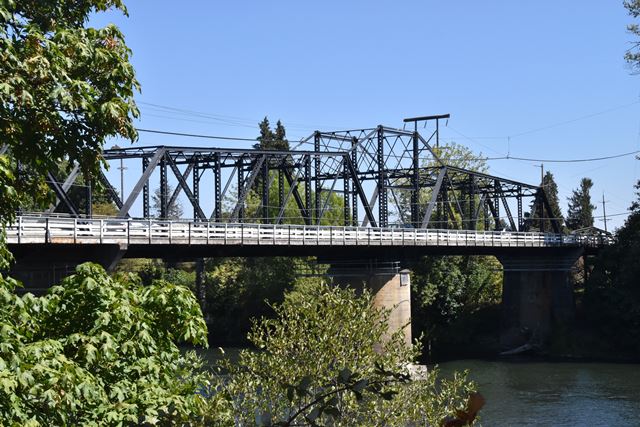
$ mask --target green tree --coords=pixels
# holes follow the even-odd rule
[[[596,330],[600,331],[603,341],[610,342],[621,352],[628,352],[634,357],[640,356],[640,286],[638,286],[638,277],[640,277],[640,228],[640,180],[635,185],[637,197],[630,207],[631,212],[622,227],[617,230],[615,244],[601,251],[597,257],[594,269],[587,282],[585,299],[588,313]]]
[[[188,289],[159,280],[144,288],[133,275],[110,278],[100,266],[88,263],[79,266],[74,274],[49,290],[46,296],[38,297],[28,294],[18,298],[13,289],[18,285],[9,278],[0,278],[0,385],[0,418],[8,425],[48,426],[53,425],[99,425],[178,424],[205,419],[206,398],[197,392],[210,385],[210,376],[200,369],[201,363],[194,354],[183,355],[176,344],[183,342],[207,346],[207,332],[198,304]]]
[[[551,217],[545,208],[543,218],[544,230],[548,232],[553,230],[551,219],[555,219],[558,221],[561,228],[564,226],[564,219],[560,207],[558,192],[558,188],[553,175],[550,171],[547,171],[544,176],[541,185],[546,195],[551,211]],[[537,198],[532,203],[528,221],[530,230],[540,230],[540,207],[543,201]]]
[[[169,184],[167,186],[167,204],[168,202],[167,211],[167,215],[165,219],[169,219],[174,220],[183,218],[184,211],[180,200],[176,198],[172,203],[169,203],[169,198],[170,198],[174,191],[174,187]],[[155,217],[160,218],[162,209],[161,208],[161,201],[162,197],[161,190],[158,186],[155,190],[152,196],[152,207]]]
[[[254,148],[262,150],[290,150],[289,144],[286,135],[286,131],[284,126],[279,119],[277,122],[275,132],[271,129],[271,127],[267,116],[259,124],[260,136],[257,137],[258,143],[254,144]]]
[[[227,364],[229,376],[224,388],[226,394],[235,398],[229,400],[237,425],[415,425],[441,425],[444,419],[466,409],[468,395],[475,390],[461,375],[451,380],[439,380],[435,370],[423,377],[411,379],[408,365],[420,350],[405,346],[402,333],[395,333],[383,346],[383,352],[375,351],[386,331],[387,312],[381,312],[372,307],[371,297],[367,292],[358,298],[353,290],[319,284],[313,284],[289,293],[282,304],[274,306],[277,318],[258,321],[248,337],[259,351],[244,350],[236,363]]]
[[[569,204],[567,212],[567,216],[566,225],[569,230],[575,230],[593,226],[594,221],[593,212],[596,208],[591,202],[590,190],[593,186],[592,180],[588,178],[582,178],[579,188],[573,191],[572,195],[569,199]]]
[[[636,37],[636,39],[631,43],[631,47],[625,52],[625,59],[629,64],[634,72],[637,73],[640,69],[640,42],[637,38],[640,37],[640,26],[636,23],[632,23],[627,26],[627,30]],[[625,0],[624,5],[628,12],[632,17],[637,19],[640,15],[640,0]]]
[[[0,140],[9,150],[14,161],[4,161],[0,171],[3,175],[0,191],[0,217],[5,221],[10,220],[24,198],[28,195],[43,204],[50,200],[45,197],[48,192],[44,181],[47,170],[56,170],[57,164],[63,160],[79,163],[86,177],[98,170],[102,161],[101,152],[106,138],[117,135],[133,140],[138,136],[131,120],[139,114],[132,95],[139,86],[129,60],[130,52],[119,29],[112,24],[102,28],[88,28],[84,26],[92,13],[115,9],[127,13],[122,1],[87,0],[71,4],[67,2],[9,1],[0,3]]]

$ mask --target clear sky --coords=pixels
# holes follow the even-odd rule
[[[315,1],[146,1],[128,1],[130,17],[114,13],[95,16],[91,25],[115,22],[124,32],[143,91],[138,97],[142,114],[138,127],[171,131],[255,138],[258,123],[266,114],[274,122],[281,118],[292,141],[318,130],[369,127],[382,124],[401,128],[403,117],[452,113],[447,127],[442,128],[442,136],[489,156],[514,156],[549,159],[572,159],[604,156],[640,150],[640,76],[633,76],[622,58],[632,39],[625,26],[632,21],[620,1],[571,0],[507,1]],[[566,214],[566,199],[584,175],[594,179],[593,198],[601,201],[603,190],[607,200],[607,215],[625,212],[634,197],[633,185],[640,176],[640,162],[631,155],[620,159],[586,163],[545,163],[545,169],[552,170],[559,185],[561,206]],[[491,160],[491,173],[535,184],[540,183],[538,162]],[[140,133],[138,144],[248,146],[239,142],[218,142]],[[206,114],[186,114],[154,107],[149,103]],[[609,228],[623,224],[624,215],[613,217]],[[136,171],[130,170],[125,185],[132,186]],[[594,215],[601,215],[601,204]]]

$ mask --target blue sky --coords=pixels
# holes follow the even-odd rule
[[[455,2],[427,1],[216,1],[173,2],[158,0],[128,2],[130,17],[112,13],[95,16],[90,23],[97,26],[114,21],[124,32],[143,92],[137,97],[143,114],[138,127],[171,131],[255,138],[257,123],[266,115],[284,122],[291,140],[306,136],[314,130],[372,127],[378,124],[400,127],[405,116],[452,113],[447,127],[442,128],[442,138],[456,141],[486,155],[560,159],[596,157],[640,150],[640,76],[632,76],[622,57],[633,37],[625,31],[630,19],[620,1],[459,1]],[[546,163],[558,181],[562,208],[566,213],[566,199],[584,175],[594,179],[593,198],[600,200],[606,192],[607,214],[624,213],[634,197],[633,185],[640,176],[640,162],[629,156],[620,159],[588,163]],[[538,184],[540,171],[533,162],[500,159],[489,163],[493,174]],[[141,134],[137,144],[244,146],[248,144]],[[149,103],[206,113],[208,117],[161,111]],[[608,226],[621,226],[625,216],[614,216]],[[137,178],[131,169],[126,186]]]

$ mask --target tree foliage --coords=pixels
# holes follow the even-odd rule
[[[638,261],[640,257],[640,181],[634,186],[638,190],[636,199],[630,207],[631,212],[624,224],[616,233],[616,244],[601,251],[597,258],[593,273],[589,277],[586,288],[585,302],[595,329],[600,331],[607,342],[611,341],[619,350],[629,352],[636,358],[640,353],[640,288],[638,280],[640,276],[640,265]]]
[[[126,274],[116,279],[109,277],[100,266],[85,263],[59,285],[51,288],[46,296],[38,297],[29,294],[19,297],[13,292],[17,284],[7,277],[0,280],[0,299],[3,308],[0,312],[0,418],[10,425],[110,425],[175,423],[202,418],[206,401],[198,391],[209,383],[209,376],[199,371],[200,361],[192,354],[182,355],[176,344],[183,342],[207,346],[207,332],[199,306],[188,289],[157,280],[149,287],[140,287],[135,277]]]
[[[284,126],[279,119],[274,132],[273,130],[272,130],[267,116],[259,124],[260,135],[257,139],[258,143],[254,144],[254,148],[261,150],[290,150],[289,143],[286,137],[286,131]]]
[[[637,39],[631,42],[631,47],[625,52],[625,59],[630,66],[631,66],[634,73],[638,73],[640,70],[640,41],[637,40],[640,36],[640,26],[636,23],[632,23],[627,26],[627,30]],[[624,5],[630,15],[636,19],[640,16],[640,0],[625,0]]]
[[[101,153],[105,138],[118,135],[133,140],[138,137],[131,119],[139,114],[132,95],[139,86],[129,60],[130,52],[120,31],[113,24],[99,29],[84,27],[91,14],[116,8],[126,14],[126,9],[122,1],[84,0],[71,4],[67,2],[17,1],[8,0],[0,3],[0,141],[8,147],[15,162],[4,162],[3,179],[19,190],[15,194],[5,185],[0,187],[2,203],[0,217],[9,221],[19,204],[20,195],[47,194],[43,181],[47,170],[53,170],[62,159],[80,164],[85,175],[97,171],[102,161]]]
[[[594,226],[593,210],[597,208],[591,203],[590,189],[594,186],[592,180],[588,178],[582,178],[579,188],[573,191],[569,201],[566,224],[568,229],[575,230]]]
[[[551,217],[545,208],[544,210],[543,221],[545,231],[553,230],[551,219],[558,219],[561,229],[564,225],[564,219],[560,207],[558,192],[558,187],[553,175],[550,171],[547,171],[544,176],[541,185],[546,195],[551,211]],[[532,230],[540,230],[540,208],[542,203],[542,199],[536,198],[532,203],[528,221],[529,229]]]
[[[168,205],[167,206],[167,214],[165,219],[169,219],[174,220],[183,218],[184,211],[183,207],[179,199],[177,198],[170,203],[170,198],[174,191],[173,185],[167,184],[167,192],[166,196]],[[155,217],[161,218],[162,206],[162,199],[161,188],[159,187],[155,189],[152,195],[152,207]]]
[[[259,351],[244,350],[236,363],[228,364],[229,379],[223,389],[229,400],[236,425],[346,425],[440,425],[447,416],[456,416],[456,411],[465,411],[468,395],[474,391],[474,386],[461,375],[446,381],[438,381],[434,371],[421,378],[411,379],[408,365],[418,353],[418,348],[405,346],[401,331],[395,334],[385,343],[382,353],[375,350],[386,331],[387,312],[381,312],[372,307],[370,294],[365,293],[359,297],[351,290],[319,284],[311,284],[288,294],[283,303],[274,307],[277,317],[273,319],[264,319],[256,323],[248,337]]]

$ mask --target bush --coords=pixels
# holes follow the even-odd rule
[[[380,346],[381,340],[387,329],[388,312],[382,312],[372,307],[369,293],[358,296],[351,290],[315,284],[307,284],[303,290],[290,292],[283,303],[274,307],[277,318],[257,321],[248,337],[258,350],[242,350],[238,361],[225,365],[229,373],[228,382],[221,386],[221,394],[227,397],[228,410],[237,425],[406,425],[410,423],[440,425],[444,419],[466,409],[468,395],[473,392],[473,384],[467,382],[463,374],[449,381],[439,381],[435,370],[422,378],[410,379],[410,363],[419,353],[419,348],[406,346],[401,332],[394,334]],[[221,400],[216,400],[217,410]]]

